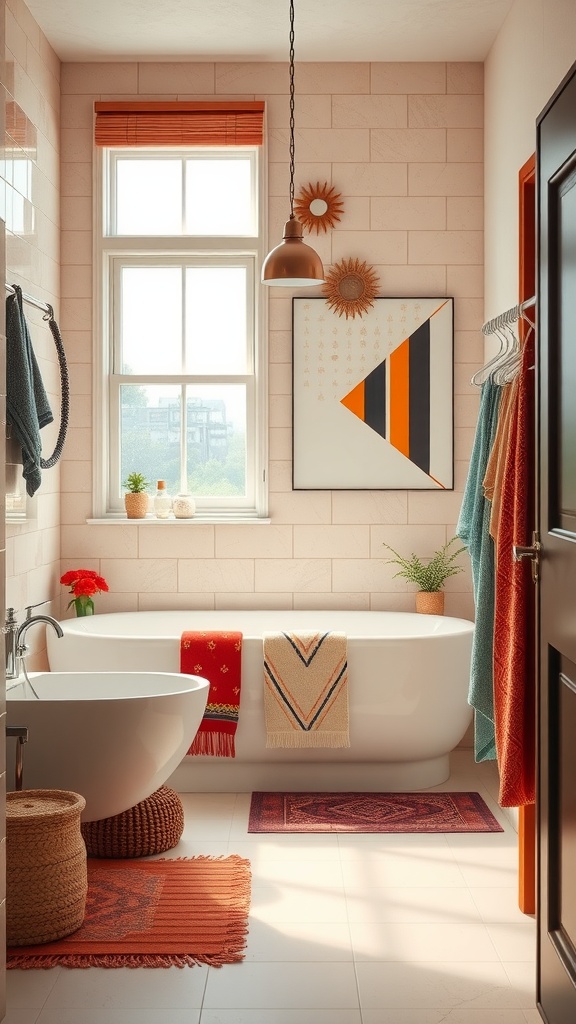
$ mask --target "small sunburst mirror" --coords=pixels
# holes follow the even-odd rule
[[[364,261],[360,262],[357,258],[340,260],[326,274],[326,279],[323,288],[328,306],[341,317],[349,318],[360,317],[371,308],[378,293],[379,280],[376,271]]]
[[[341,194],[326,182],[321,184],[317,181],[315,185],[310,183],[306,186],[301,187],[294,203],[294,209],[296,217],[309,232],[314,231],[318,234],[334,227],[340,219],[344,204],[341,200]]]

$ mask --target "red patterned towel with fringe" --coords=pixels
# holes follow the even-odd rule
[[[235,735],[238,723],[241,683],[241,667],[242,633],[233,631],[186,631],[181,635],[180,652],[180,671],[208,679],[210,686],[205,713],[197,734],[188,752],[189,755],[235,756]]]

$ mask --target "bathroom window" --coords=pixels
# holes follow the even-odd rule
[[[101,182],[99,212],[101,351],[100,393],[96,399],[99,440],[95,450],[98,516],[123,513],[122,482],[131,471],[142,472],[154,489],[157,479],[165,479],[170,493],[192,492],[199,517],[222,516],[231,518],[265,516],[266,360],[262,331],[263,314],[259,272],[262,256],[260,163],[258,146],[102,148],[98,149]]]

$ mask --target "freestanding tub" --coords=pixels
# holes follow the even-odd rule
[[[147,798],[165,782],[183,758],[197,731],[205,708],[209,682],[197,676],[141,671],[135,672],[74,671],[29,674],[32,687],[23,680],[7,691],[7,725],[28,727],[29,737],[23,748],[23,784],[26,789],[43,788],[72,790],[84,796],[87,802],[81,820],[88,821],[115,815]],[[14,740],[8,739],[9,771],[12,765],[11,748]]]
[[[194,611],[190,610],[101,614],[63,621],[64,636],[59,640],[51,630],[47,632],[48,656],[52,670],[70,670],[87,663],[96,669],[179,671],[179,637],[184,630],[233,629],[243,632],[242,685],[235,758],[187,757],[170,781],[180,791],[238,791],[256,789],[347,790],[407,790],[437,785],[449,776],[449,752],[460,742],[471,720],[472,710],[467,702],[473,622],[456,618],[389,612],[331,611]],[[266,748],[263,695],[263,631],[289,630],[345,631],[348,638],[350,747],[299,750]]]

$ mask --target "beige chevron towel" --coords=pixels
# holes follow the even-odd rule
[[[331,631],[326,633],[310,632],[288,633],[282,632],[264,633],[264,695],[267,747],[350,747],[348,724],[347,647],[346,634]]]

